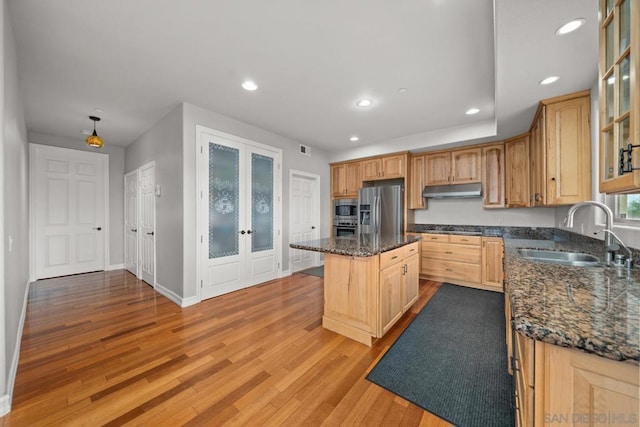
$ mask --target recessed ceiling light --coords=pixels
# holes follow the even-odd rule
[[[540,85],[548,85],[553,83],[557,81],[560,78],[557,76],[551,76],[544,79],[539,82]]]
[[[370,99],[366,98],[362,99],[361,99],[356,102],[356,105],[360,107],[368,107],[372,105],[373,103],[374,102]]]
[[[407,91],[407,88],[402,87],[397,90],[399,94],[400,93],[403,93]]]
[[[585,23],[585,19],[579,18],[574,20],[573,20],[566,23],[561,26],[556,30],[556,34],[559,35],[564,35],[572,32],[576,30],[582,26]]]
[[[480,110],[477,108],[469,108],[471,109],[467,110],[465,114],[469,115],[473,115],[479,113]]]
[[[242,83],[242,86],[245,90],[250,91],[254,91],[258,89],[258,87],[256,83],[250,80],[247,80]]]
[[[350,139],[351,142],[355,142],[359,141],[359,137],[354,135],[355,136],[351,136]]]

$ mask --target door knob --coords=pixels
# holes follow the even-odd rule
[[[153,237],[154,233],[153,231],[151,232],[145,233],[148,235],[152,235]]]
[[[252,230],[247,230],[247,234],[252,234]]]
[[[132,232],[137,232],[137,229],[131,229]]]
[[[245,235],[244,234],[246,233],[245,230],[241,230],[240,232],[239,230],[239,234]]]
[[[315,228],[315,226],[311,226],[311,229],[314,230]]]
[[[100,231],[103,229],[100,227],[96,227],[92,229],[99,231]]]

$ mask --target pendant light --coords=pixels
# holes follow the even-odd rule
[[[95,148],[99,148],[103,147],[104,143],[103,139],[97,135],[96,128],[96,122],[102,120],[98,117],[94,116],[89,116],[90,120],[94,121],[94,127],[93,134],[88,136],[85,141],[87,145],[88,145]]]

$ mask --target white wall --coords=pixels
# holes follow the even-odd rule
[[[282,233],[283,251],[282,267],[283,271],[289,270],[289,172],[291,168],[319,175],[321,179],[321,233],[324,237],[329,236],[330,212],[329,202],[330,198],[330,172],[327,153],[312,147],[312,157],[299,154],[299,142],[287,138],[257,127],[211,111],[206,110],[191,104],[184,103],[184,140],[183,155],[184,181],[183,185],[184,197],[184,274],[185,296],[196,296],[195,277],[196,262],[195,257],[196,241],[195,216],[196,210],[195,187],[195,161],[196,125],[200,125],[278,148],[283,149],[283,162],[282,169],[283,185],[282,190],[283,228]]]
[[[106,154],[109,156],[109,267],[117,266],[121,268],[124,261],[124,239],[123,235],[124,219],[124,186],[123,182],[124,170],[124,159],[125,151],[123,147],[110,145],[108,140],[105,140],[105,144],[102,148],[98,149],[87,146],[84,141],[84,137],[80,135],[77,139],[55,136],[31,131],[27,134],[29,142],[39,144],[99,153]]]
[[[415,210],[413,223],[420,224],[472,225],[495,226],[519,226],[542,227],[555,227],[555,208],[520,208],[498,209],[482,209],[482,198],[464,198],[462,199],[428,199],[428,208],[424,210]],[[408,222],[412,222],[410,216]]]
[[[178,105],[135,141],[126,148],[125,155],[125,173],[130,172],[151,161],[155,161],[155,174],[156,184],[161,186],[161,196],[156,198],[156,280],[157,284],[183,298],[183,248],[182,244],[183,208],[182,130],[182,105]]]
[[[1,6],[3,13],[3,68],[3,131],[2,135],[3,157],[3,198],[3,260],[4,264],[3,275],[4,286],[2,306],[4,310],[2,320],[4,337],[0,351],[0,395],[11,394],[16,371],[22,321],[29,275],[28,194],[28,152],[27,133],[18,88],[16,45],[10,20],[3,0]],[[7,399],[0,401],[0,411],[6,410]],[[14,239],[10,252],[8,243],[10,238]]]

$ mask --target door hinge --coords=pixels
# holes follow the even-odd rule
[[[277,267],[280,268],[280,263],[279,264],[278,262]]]
[[[201,154],[203,154],[203,146],[201,145],[200,149],[201,147]]]
[[[203,243],[203,237],[201,234],[201,243]]]
[[[203,286],[203,280],[201,280],[201,289]]]

